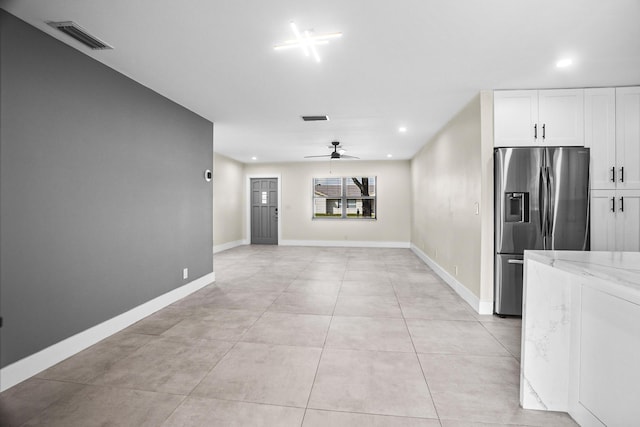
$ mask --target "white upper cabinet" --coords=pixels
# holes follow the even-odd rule
[[[538,96],[537,91],[525,90],[520,91],[494,91],[494,145],[498,147],[505,146],[528,146],[535,145],[537,140]]]
[[[616,151],[616,124],[615,115],[616,103],[615,88],[598,88],[596,89],[585,89],[585,146],[590,148],[591,160],[591,188],[596,189],[615,189]]]
[[[559,89],[557,90],[536,90],[498,91],[494,92],[494,146],[584,146],[584,89]]]
[[[616,189],[621,190],[640,189],[640,87],[625,87],[623,88],[602,88],[585,90],[585,145],[591,149],[591,189]]]
[[[549,146],[584,146],[584,89],[568,89],[566,90],[543,90],[539,91],[539,111],[538,126],[541,130],[542,144]]]
[[[640,189],[640,87],[625,87],[623,88],[616,88],[616,148],[617,188],[622,189]]]

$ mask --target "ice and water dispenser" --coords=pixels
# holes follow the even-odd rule
[[[521,222],[529,222],[529,192],[505,192],[505,198],[504,205],[506,208],[504,222],[508,223]]]

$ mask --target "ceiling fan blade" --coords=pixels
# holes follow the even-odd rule
[[[329,157],[331,160],[344,158],[347,159],[361,159],[358,157],[344,154],[346,151],[338,141],[333,141],[328,148],[333,148],[333,152],[328,155],[308,156],[303,157],[306,158],[312,158]]]

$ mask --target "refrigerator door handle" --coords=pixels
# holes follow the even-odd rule
[[[545,214],[544,216],[545,208],[545,197],[543,189],[546,188],[545,176],[544,171],[544,167],[540,167],[539,176],[538,206],[539,210],[540,226],[541,235],[543,236],[543,240],[546,234],[545,221]]]
[[[546,204],[547,226],[547,236],[550,237],[552,236],[553,224],[554,213],[553,202],[553,187],[551,175],[549,169],[551,168],[546,167],[547,182],[546,195],[547,200]],[[553,247],[550,249],[554,249]]]
[[[516,259],[510,259],[506,262],[508,262],[508,264],[524,264],[524,260]]]
[[[550,219],[549,214],[550,210],[549,177],[549,167],[541,167],[542,185],[541,183],[540,192],[541,203],[540,205],[541,223],[543,242],[543,247],[546,251],[546,239],[550,234]]]

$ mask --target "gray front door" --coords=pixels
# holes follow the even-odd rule
[[[251,178],[251,244],[267,244],[278,245],[278,205],[277,178]]]

